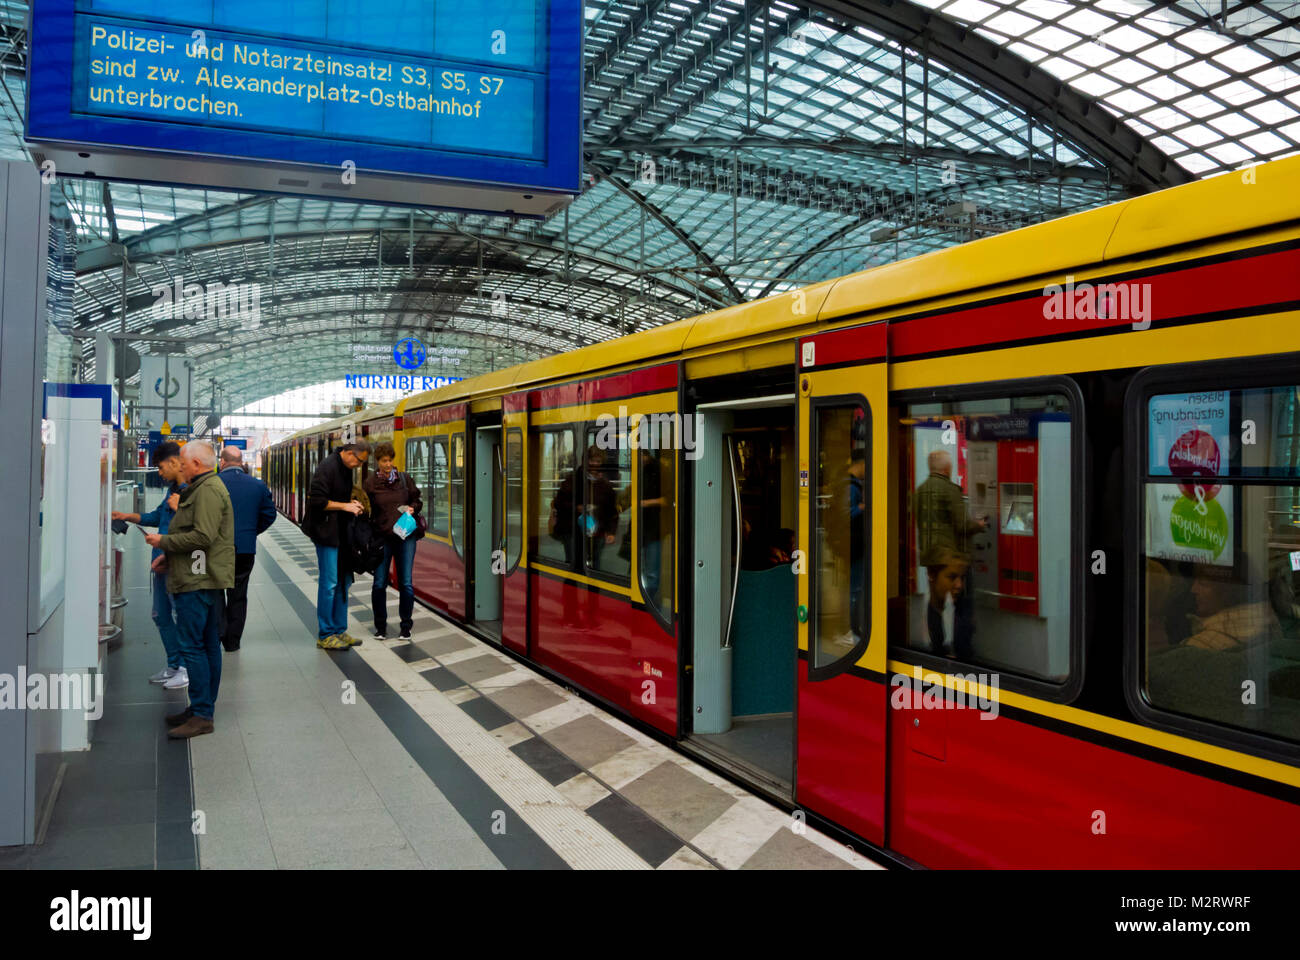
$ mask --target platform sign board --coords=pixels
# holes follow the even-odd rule
[[[26,136],[38,161],[54,160],[56,174],[275,192],[543,216],[578,192],[581,157],[582,8],[579,0],[50,0],[32,0]]]

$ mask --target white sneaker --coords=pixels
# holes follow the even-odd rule
[[[176,668],[166,667],[148,679],[150,683],[159,684],[163,684],[175,676],[180,671]]]
[[[185,667],[180,667],[174,675],[163,683],[163,688],[169,690],[187,688],[189,683],[187,671]]]

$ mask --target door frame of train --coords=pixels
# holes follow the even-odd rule
[[[483,429],[494,430],[501,436],[501,409],[475,412],[467,408],[465,427],[465,456],[463,497],[464,501],[462,519],[463,555],[465,582],[465,621],[483,630],[482,624],[476,616],[475,595],[477,587],[478,557],[477,503],[478,499],[478,450],[479,432]],[[504,590],[500,603],[504,605]]]
[[[887,836],[887,799],[889,694],[887,662],[887,597],[889,457],[888,355],[887,324],[881,322],[801,338],[797,350],[800,521],[799,544],[808,572],[797,579],[801,619],[798,628],[799,659],[795,713],[796,744],[795,803],[846,826],[871,843],[884,847]],[[864,643],[824,669],[814,669],[811,634],[815,618],[813,586],[818,560],[813,549],[816,524],[817,450],[814,417],[819,409],[857,404],[865,405],[867,422],[868,489],[864,504],[867,520],[863,577],[867,636]]]

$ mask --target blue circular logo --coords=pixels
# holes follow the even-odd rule
[[[417,339],[408,337],[397,342],[393,349],[393,358],[400,367],[406,370],[414,370],[421,366],[427,357],[424,345]]]

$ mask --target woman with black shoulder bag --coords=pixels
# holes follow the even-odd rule
[[[364,488],[370,499],[374,524],[383,534],[384,551],[382,561],[374,573],[372,600],[375,640],[387,639],[387,587],[390,568],[395,560],[399,595],[400,638],[410,640],[413,621],[414,595],[412,577],[414,554],[427,526],[422,514],[422,502],[419,488],[407,474],[394,468],[395,449],[391,443],[383,442],[374,447],[375,472],[365,479]]]

